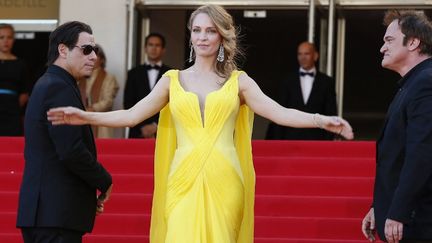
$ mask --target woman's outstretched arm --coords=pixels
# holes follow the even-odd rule
[[[74,107],[64,107],[52,108],[47,112],[48,120],[52,122],[53,125],[60,125],[65,124],[78,125],[89,124],[101,126],[118,127],[131,127],[150,117],[160,111],[167,103],[169,99],[169,88],[170,78],[163,76],[157,83],[152,91],[140,101],[128,110],[119,110],[107,112],[87,112]]]
[[[254,80],[250,78],[247,74],[243,73],[239,75],[239,94],[242,102],[247,104],[255,113],[272,121],[279,125],[300,128],[321,128],[340,135],[347,139],[351,139],[354,137],[350,124],[342,118],[334,116],[328,116],[303,112],[295,109],[285,108],[264,94]]]

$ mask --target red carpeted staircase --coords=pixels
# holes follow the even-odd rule
[[[255,218],[255,243],[356,243],[365,242],[360,230],[362,218],[370,207],[375,167],[375,148],[373,142],[317,142],[295,141],[257,141],[253,142],[254,161],[257,175]],[[111,199],[105,206],[105,213],[97,218],[94,232],[85,236],[84,243],[141,243],[148,242],[148,237],[153,181],[153,162],[154,140],[130,140],[98,140],[99,161],[113,174],[114,187]],[[15,243],[22,242],[19,231],[15,227],[15,223],[18,191],[23,169],[23,147],[24,143],[22,138],[0,138],[0,243]]]

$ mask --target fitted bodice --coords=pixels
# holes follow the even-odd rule
[[[171,114],[174,122],[177,138],[177,148],[174,159],[171,166],[171,171],[175,171],[180,161],[198,146],[206,144],[207,148],[215,149],[226,155],[232,163],[241,178],[241,172],[234,145],[233,137],[235,125],[240,103],[238,95],[238,76],[240,72],[234,71],[229,78],[220,89],[208,93],[204,100],[203,115],[201,112],[198,97],[195,93],[185,90],[180,83],[178,70],[173,70],[167,73],[171,79],[170,84],[170,104]]]

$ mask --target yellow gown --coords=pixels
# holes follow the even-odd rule
[[[251,134],[253,118],[253,112],[245,105],[240,105],[238,93],[238,77],[241,72],[233,71],[230,77],[221,88],[208,94],[205,101],[204,115],[202,120],[197,94],[183,90],[179,80],[178,70],[171,70],[164,74],[170,78],[170,85],[169,104],[161,110],[156,142],[155,161],[155,184],[153,200],[150,235],[150,243],[253,243],[255,176],[251,152]]]

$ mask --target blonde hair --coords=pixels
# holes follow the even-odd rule
[[[10,24],[4,23],[0,23],[0,29],[10,29],[12,32],[12,34],[15,34],[15,30],[14,27]]]
[[[192,25],[195,18],[198,14],[203,13],[207,14],[215,25],[218,32],[222,38],[221,44],[224,48],[224,53],[225,59],[221,62],[215,62],[216,67],[215,67],[217,75],[226,78],[230,76],[231,72],[237,69],[237,59],[242,53],[238,45],[237,40],[237,33],[232,16],[222,7],[217,5],[205,5],[196,9],[191,15],[187,26],[190,31],[192,30]]]

